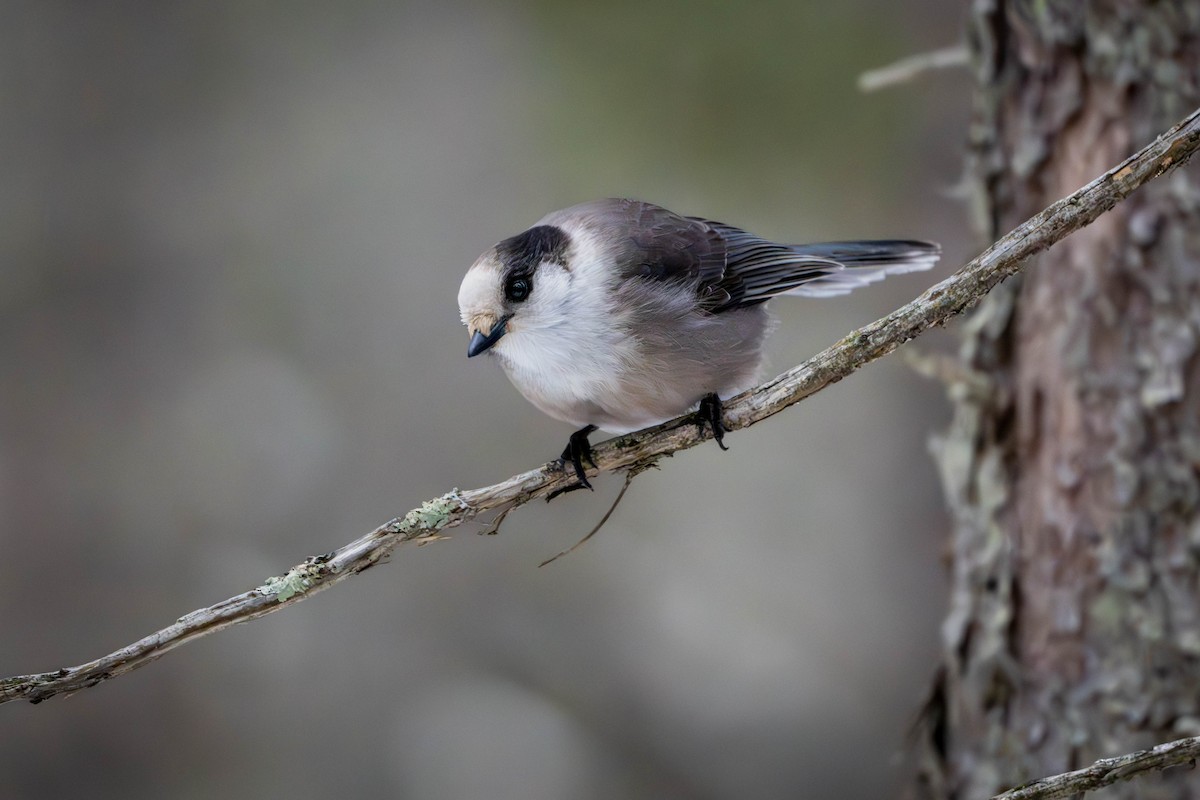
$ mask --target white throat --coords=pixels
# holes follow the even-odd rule
[[[514,318],[509,331],[493,348],[513,384],[530,402],[549,415],[580,427],[588,423],[596,398],[608,397],[620,391],[619,378],[635,355],[635,344],[621,330],[621,317],[613,307],[613,282],[615,265],[605,261],[604,251],[589,230],[572,230],[572,257],[569,271],[560,269],[540,270],[534,292],[540,294],[537,310],[531,308]]]

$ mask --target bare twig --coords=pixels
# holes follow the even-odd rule
[[[932,326],[940,325],[973,305],[998,283],[1018,271],[1024,259],[1043,250],[1104,214],[1145,182],[1166,173],[1185,162],[1200,145],[1200,109],[1121,165],[1019,226],[970,263],[911,302],[855,332],[800,365],[725,403],[725,427],[733,431],[766,419],[887,354]],[[35,702],[91,686],[133,670],[196,638],[254,619],[300,601],[380,562],[402,543],[436,541],[442,531],[473,519],[483,511],[526,503],[574,480],[553,462],[488,487],[462,492],[455,490],[434,499],[333,552],[308,559],[283,576],[269,579],[263,586],[183,616],[173,624],[95,661],[55,671],[0,679],[0,703],[23,698]],[[642,470],[668,454],[694,446],[709,437],[689,419],[682,418],[602,443],[593,450],[597,464],[603,470]]]
[[[968,66],[970,57],[969,50],[965,44],[958,44],[933,51],[907,57],[887,66],[867,71],[861,74],[858,79],[858,89],[863,92],[872,92],[912,80],[930,70]]]
[[[992,800],[1054,800],[1073,796],[1128,779],[1145,772],[1183,765],[1195,766],[1195,761],[1200,755],[1200,737],[1192,737],[1158,745],[1152,748],[1116,757],[1098,760],[1089,767],[1075,771],[1041,779],[995,796]]]
[[[573,552],[584,544],[605,525],[620,503],[634,478],[639,473],[635,470],[631,469],[627,471],[623,486],[607,511],[593,528],[575,544],[561,551],[539,564],[539,568],[544,567],[560,558]]]

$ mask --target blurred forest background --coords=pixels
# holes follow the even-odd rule
[[[484,486],[554,457],[570,431],[525,403],[494,364],[469,361],[454,298],[463,272],[481,251],[558,207],[602,196],[633,196],[786,240],[911,236],[943,241],[947,257],[936,273],[903,277],[843,299],[777,301],[772,370],[787,368],[945,276],[976,248],[956,198],[971,81],[960,69],[869,96],[854,88],[860,72],[959,40],[963,9],[949,0],[798,2],[230,2],[0,2],[0,674],[40,671],[90,660],[338,545],[452,487]],[[0,708],[0,798],[401,796],[415,798],[850,798],[887,796],[902,783],[904,740],[932,671],[944,601],[942,504],[926,441],[947,421],[940,390],[891,357],[761,426],[675,457],[637,480],[608,526],[583,549],[543,570],[536,563],[578,540],[604,512],[621,479],[512,514],[497,538],[460,527],[450,541],[398,551],[390,563],[298,607],[193,644],[140,671],[68,699]]]

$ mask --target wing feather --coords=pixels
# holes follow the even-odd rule
[[[939,259],[940,247],[930,242],[906,240],[849,241],[794,245],[772,242],[733,226],[698,217],[685,217],[650,203],[612,198],[567,210],[574,216],[590,218],[608,237],[615,237],[616,263],[623,280],[638,279],[677,281],[692,286],[701,307],[713,313],[759,304],[781,294],[827,297],[841,295],[890,275],[928,269]]]

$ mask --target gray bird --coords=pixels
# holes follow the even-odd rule
[[[708,424],[724,450],[720,399],[752,385],[763,360],[763,341],[771,326],[764,302],[779,294],[833,297],[892,275],[928,269],[940,258],[937,243],[903,240],[853,241],[795,245],[770,242],[736,227],[697,217],[685,217],[647,202],[607,198],[552,212],[526,231],[502,241],[483,254],[467,271],[457,296],[462,320],[470,335],[467,357],[488,353],[497,359],[516,388],[542,412],[577,427],[559,461],[573,466],[578,482],[567,489],[590,488],[582,462],[592,460],[588,436],[598,428],[618,434],[637,430],[698,409],[700,425]]]

